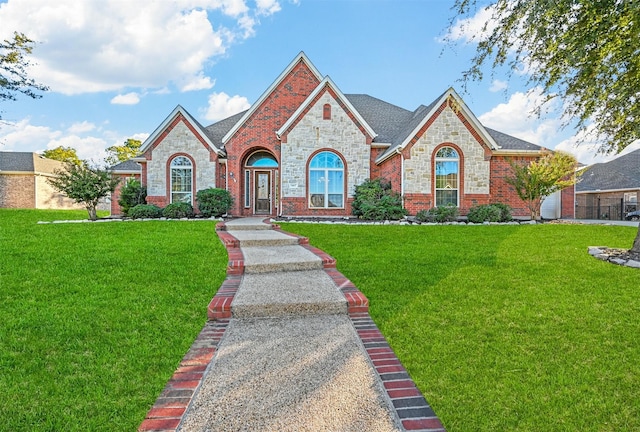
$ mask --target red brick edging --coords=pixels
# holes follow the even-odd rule
[[[240,242],[226,231],[225,223],[221,222],[216,225],[216,232],[228,251],[227,277],[209,304],[207,311],[209,319],[142,423],[137,430],[141,432],[175,432],[179,426],[183,416],[201,383],[208,365],[212,359],[231,318],[231,304],[240,284],[244,270],[244,257],[240,249]],[[405,430],[415,432],[444,432],[445,428],[394,353],[368,313],[369,304],[367,299],[352,282],[336,269],[336,260],[325,252],[310,245],[307,238],[290,233],[283,232],[277,224],[271,224],[274,229],[298,239],[298,243],[321,258],[325,272],[329,275],[345,297],[349,316],[373,366],[383,383],[386,392]]]

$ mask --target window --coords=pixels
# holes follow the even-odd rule
[[[309,207],[314,208],[344,208],[344,165],[340,157],[333,153],[324,151],[314,156],[309,165]]]
[[[171,190],[171,202],[181,202],[192,203],[192,163],[186,156],[178,156],[173,159],[170,166]]]
[[[275,168],[279,166],[274,156],[269,153],[262,151],[260,151],[253,154],[247,159],[246,166],[248,167],[271,168]]]
[[[459,156],[456,150],[450,147],[444,147],[437,151],[435,162],[435,184],[436,206],[440,206],[451,205],[458,206],[459,180]]]

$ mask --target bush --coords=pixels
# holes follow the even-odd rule
[[[435,207],[427,211],[423,210],[419,211],[416,215],[416,219],[421,222],[437,222],[439,223],[456,221],[459,214],[458,207],[451,205],[444,206]]]
[[[396,220],[400,219],[406,215],[407,211],[403,208],[401,196],[391,189],[391,183],[381,179],[368,180],[355,188],[354,200],[352,204],[352,213],[359,218],[370,220]]]
[[[139,204],[130,209],[128,214],[132,219],[151,218],[158,218],[162,217],[163,213],[162,209],[155,205],[143,204]]]
[[[192,206],[190,203],[182,202],[175,202],[170,204],[164,209],[162,213],[164,217],[174,219],[186,218],[190,218],[194,216],[194,211]]]
[[[147,191],[145,186],[143,186],[139,180],[130,178],[120,190],[120,196],[118,203],[124,216],[129,216],[129,210],[139,204],[146,204]]]
[[[219,217],[228,213],[233,204],[233,198],[228,190],[217,188],[209,188],[207,189],[199,190],[196,195],[196,199],[198,208],[203,217]]]
[[[480,205],[471,208],[467,216],[469,222],[477,223],[490,222],[504,222],[512,220],[511,211],[510,207],[504,204],[497,203],[499,204]]]

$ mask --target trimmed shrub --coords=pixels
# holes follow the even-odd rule
[[[493,204],[475,206],[471,208],[467,216],[468,221],[473,223],[494,222],[506,222],[512,220],[511,210],[509,206],[499,203]]]
[[[374,180],[367,180],[363,183],[355,188],[354,200],[352,204],[352,211],[353,215],[361,219],[372,220],[399,220],[407,214],[407,210],[403,209],[401,195],[391,189],[391,183],[382,179],[376,179]]]
[[[164,217],[173,219],[190,218],[194,216],[194,211],[192,206],[190,203],[182,202],[175,202],[170,204],[164,209],[162,213]]]
[[[155,205],[143,204],[139,204],[130,209],[128,215],[130,217],[133,219],[150,218],[160,218],[163,214],[162,209]]]
[[[228,190],[217,188],[209,188],[207,189],[199,190],[196,195],[196,199],[198,208],[203,217],[219,217],[228,213],[233,204],[233,198]]]
[[[139,204],[146,204],[147,188],[143,186],[139,180],[130,177],[120,191],[120,198],[117,200],[124,216],[129,216],[129,210]]]
[[[451,205],[446,205],[432,208],[428,211],[424,210],[419,211],[416,215],[416,219],[421,222],[435,222],[439,223],[456,221],[459,214],[458,207]]]

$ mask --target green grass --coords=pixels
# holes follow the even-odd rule
[[[0,431],[133,431],[139,425],[206,321],[206,307],[225,277],[227,256],[211,222],[134,222],[79,224],[36,224],[40,220],[86,219],[86,212],[15,210],[0,210]]]
[[[640,431],[640,271],[599,261],[587,255],[587,246],[596,244],[629,249],[637,229],[628,227],[566,225],[512,226],[367,226],[282,224],[284,229],[309,237],[311,243],[338,259],[338,267],[370,300],[370,314],[449,431]]]

